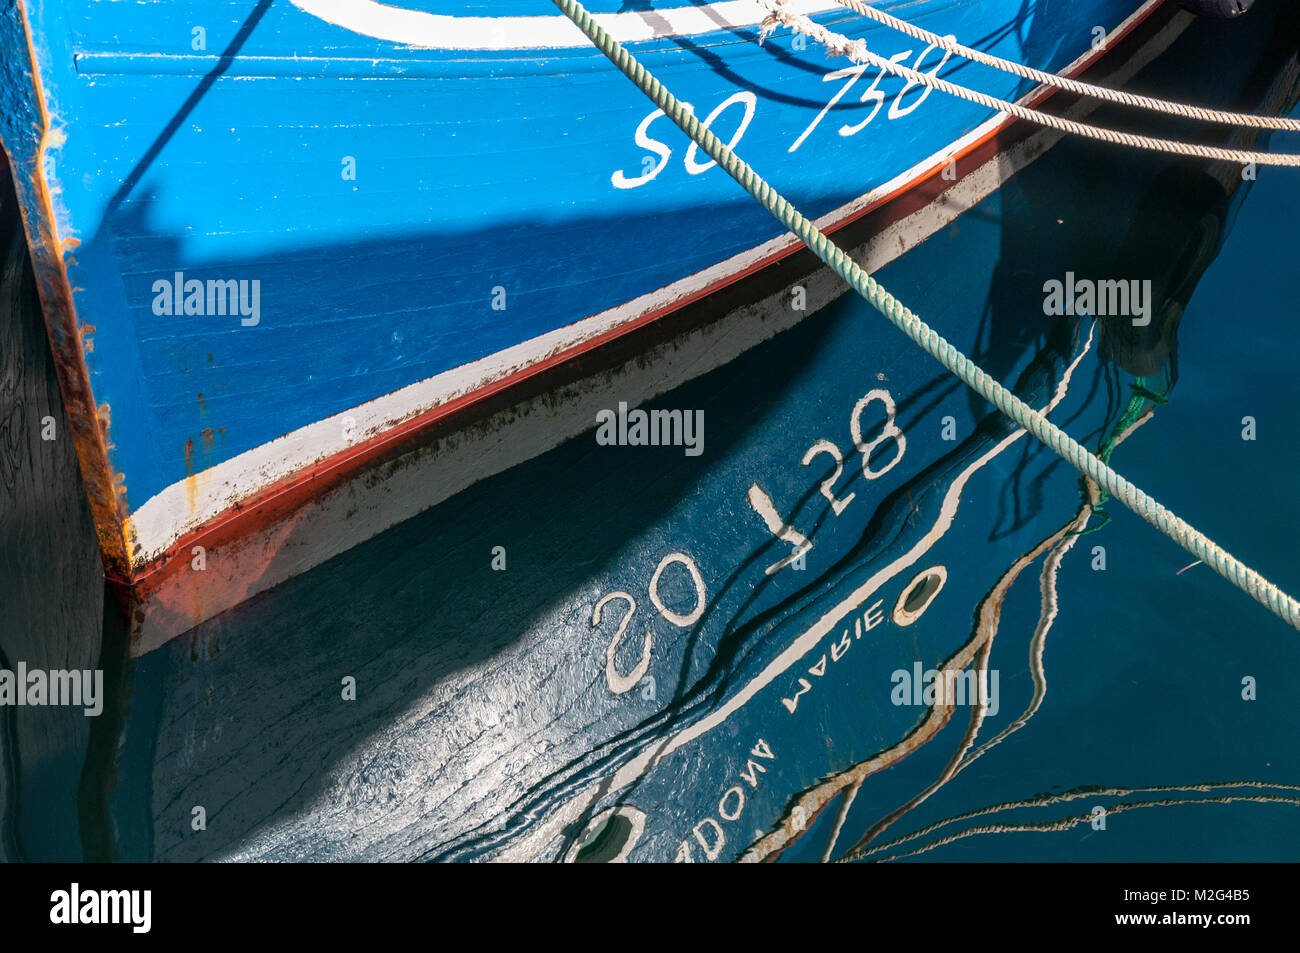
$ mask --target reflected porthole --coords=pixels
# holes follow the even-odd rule
[[[593,819],[566,857],[568,863],[622,863],[645,831],[645,814],[638,809],[628,806],[620,806],[602,813]]]
[[[938,565],[925,570],[912,579],[902,592],[899,597],[892,614],[892,620],[896,625],[905,626],[912,624],[926,611],[946,582],[947,576],[946,567]]]

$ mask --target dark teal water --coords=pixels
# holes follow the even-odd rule
[[[1181,571],[1193,560],[1135,515],[1110,502],[1111,520],[1062,561],[1056,591],[1061,606],[1044,646],[1045,699],[1026,725],[967,767],[872,842],[905,841],[870,856],[879,859],[909,854],[923,860],[1295,860],[1300,828],[1294,786],[1300,773],[1294,704],[1300,693],[1295,632],[1202,566]],[[1300,196],[1293,176],[1282,170],[1263,170],[1245,198],[1221,249],[1200,277],[1176,331],[1177,382],[1149,422],[1117,450],[1112,462],[1119,471],[1287,591],[1300,584],[1294,536],[1300,520],[1296,478],[1300,445],[1295,406],[1300,397],[1292,352],[1295,340],[1293,270]],[[847,846],[893,806],[902,805],[941,776],[965,724],[944,731],[925,752],[868,783],[848,815],[838,843]],[[1095,214],[1122,215],[1106,182],[1126,171],[1089,147],[1066,145],[1034,172],[1057,176],[1053,206],[1065,220]],[[1009,595],[1000,624],[1012,643],[998,649],[1023,656],[1041,610],[1036,574]],[[945,820],[992,806],[1093,785],[1134,790],[1132,795],[1084,797],[1069,803],[1024,807],[944,824]],[[1003,712],[974,744],[990,738],[1028,703],[1032,688],[1028,671],[1002,668]],[[1108,817],[1104,831],[1085,823],[1069,831],[976,831],[983,826],[1037,825],[1085,812],[1098,803],[1109,809],[1139,804]],[[817,859],[830,826],[827,821],[783,860]],[[1097,544],[1106,547],[1106,571],[1095,571],[1087,551]],[[1257,681],[1257,699],[1242,700],[1246,677]],[[1212,784],[1248,780],[1280,786],[1256,788]],[[1278,135],[1272,149],[1295,148],[1296,137]],[[1255,418],[1255,439],[1242,439],[1245,417]],[[1152,789],[1210,784],[1206,790],[1161,791]],[[906,834],[942,826],[913,840]]]
[[[915,855],[924,860],[1294,860],[1300,837],[1295,785],[1300,773],[1295,707],[1300,691],[1295,632],[1202,566],[1182,571],[1193,559],[1114,501],[1105,507],[1114,518],[1078,548],[1105,546],[1107,570],[1094,571],[1088,553],[1076,551],[1062,561],[1057,588],[1060,610],[1044,647],[1047,692],[1041,707],[1021,729],[963,771],[876,839],[875,844],[993,805],[1091,785],[1147,792],[1010,810],[949,825],[873,857],[891,857],[955,835],[953,841]],[[1177,382],[1151,420],[1116,452],[1112,462],[1123,474],[1289,592],[1300,584],[1295,535],[1300,519],[1296,472],[1300,462],[1293,271],[1300,192],[1288,171],[1266,168],[1248,190],[1223,245],[1197,282],[1176,331]],[[1100,150],[1068,143],[1025,178],[1051,183],[1041,197],[1069,224],[1080,217],[1124,215],[1112,182],[1143,164],[1115,163]],[[933,743],[936,750],[873,780],[875,797],[860,796],[846,819],[841,845],[871,826],[890,802],[902,805],[941,774],[962,728],[950,728]],[[1041,611],[1035,578],[1009,596],[1001,620],[1008,654],[1023,653]],[[1105,830],[967,832],[984,825],[1027,825],[1079,814],[1081,808],[1164,801],[1178,802],[1136,807],[1108,818]],[[1028,701],[1029,673],[1003,670],[1004,710],[1013,691]],[[1243,780],[1270,782],[1281,788],[1214,787],[1200,792],[1150,789]],[[822,847],[816,832],[784,859],[815,859]],[[1274,151],[1296,149],[1297,136],[1277,134],[1270,145]],[[1178,237],[1155,228],[1147,234],[1148,248]],[[1022,707],[1013,705],[980,739],[987,739]],[[1243,678],[1257,681],[1257,699],[1243,701]],[[1242,439],[1246,416],[1257,423],[1255,439]],[[1266,794],[1271,801],[1224,800]]]
[[[1179,573],[1192,560],[1141,520],[1111,503],[1112,522],[1088,540],[1106,546],[1108,570],[1095,573],[1082,551],[1063,561],[1058,584],[1062,606],[1045,648],[1048,691],[1042,707],[1025,727],[962,773],[897,825],[896,835],[989,805],[1084,785],[1138,788],[1246,779],[1294,785],[1300,777],[1295,708],[1300,689],[1295,632],[1201,566]],[[1300,444],[1295,408],[1300,395],[1292,351],[1296,337],[1292,268],[1300,192],[1286,171],[1262,171],[1220,253],[1202,277],[1178,329],[1178,384],[1151,422],[1117,452],[1113,463],[1126,476],[1289,592],[1300,584],[1295,537],[1300,518],[1297,478]],[[1295,860],[1300,818],[1295,803],[1246,803],[1153,806],[1110,818],[1105,831],[1014,832],[973,835],[920,855],[931,860]],[[941,771],[951,743],[938,755],[880,781],[886,793],[850,813],[846,831],[875,821],[881,801],[902,803]],[[1039,613],[1038,593],[1031,587],[1009,599],[1002,622],[1020,653]],[[1250,795],[1248,789],[1083,800],[1083,804]],[[1000,813],[998,823],[1038,822],[1078,812],[1062,806]],[[1259,430],[1254,442],[1241,439],[1243,416],[1255,417]],[[1258,700],[1242,701],[1242,679],[1258,680]],[[973,820],[943,829],[946,835],[976,826]],[[1007,681],[1023,689],[1024,672]]]
[[[122,661],[122,624],[102,598],[78,487],[49,478],[5,488],[0,554],[5,658],[74,658],[107,668],[115,688],[107,716],[93,723],[46,710],[9,711],[2,727],[5,858],[221,859],[562,859],[590,836],[591,859],[659,860],[751,857],[796,861],[843,857],[858,843],[866,860],[1294,860],[1300,839],[1300,747],[1295,743],[1300,651],[1297,633],[1111,499],[1088,515],[1078,475],[974,399],[861,302],[847,297],[741,358],[654,401],[654,406],[705,411],[706,453],[598,446],[589,432],[204,625],[132,664]],[[1297,397],[1293,281],[1300,184],[1295,171],[1259,169],[1257,181],[1215,180],[1213,168],[1068,141],[878,276],[887,287],[1035,407],[1061,397],[1051,417],[1092,449],[1111,444],[1130,406],[1146,415],[1109,458],[1121,473],[1288,591],[1300,592]],[[1223,103],[1215,88],[1231,84],[1240,109],[1295,100],[1297,17],[1260,0],[1247,33],[1197,26],[1136,82],[1153,93]],[[928,710],[892,703],[892,672],[939,664],[990,631],[990,608],[1000,605],[986,664],[999,675],[998,709],[973,730],[969,705],[902,757],[900,742],[920,739]],[[1044,315],[1042,283],[1071,271],[1088,278],[1152,278],[1157,305],[1151,326]],[[848,430],[854,404],[876,388],[890,392],[907,447],[883,441],[864,475]],[[614,658],[620,673],[637,664],[644,631],[654,635],[650,667],[629,693],[608,690],[605,653],[624,608],[615,600],[593,624],[598,599],[626,591],[639,607]],[[814,543],[803,569],[764,570],[791,550],[772,536],[746,499],[753,483]],[[915,624],[888,619],[904,584],[932,564],[946,568],[946,584]],[[817,438],[846,454],[834,512],[817,488],[833,472],[827,455],[799,462]],[[686,625],[655,614],[648,591],[653,570],[671,552],[699,567],[702,601],[680,561],[665,568],[656,594]],[[885,754],[889,763],[865,773],[846,812],[842,780]],[[852,621],[879,599],[885,621],[855,638]],[[864,441],[882,432],[883,404],[860,411]],[[793,655],[838,605],[854,609]],[[13,407],[53,398],[0,389]],[[1300,136],[1274,135],[1269,149],[1300,151]],[[1154,122],[1153,134],[1198,134],[1197,128]],[[357,701],[341,701],[341,678],[357,678]],[[509,552],[506,572],[489,567],[496,545]],[[889,569],[929,538],[916,561]],[[599,829],[607,810],[629,819]]]

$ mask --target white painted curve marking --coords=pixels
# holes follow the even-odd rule
[[[544,48],[577,48],[591,46],[590,40],[564,15],[528,16],[457,16],[431,13],[365,0],[290,0],[303,12],[358,34],[412,47],[447,50],[510,50]],[[765,17],[768,11],[754,0],[726,0],[717,3],[666,8],[661,10],[595,14],[596,21],[618,42],[623,43],[757,26]],[[842,8],[825,0],[788,0],[789,10],[806,16]]]

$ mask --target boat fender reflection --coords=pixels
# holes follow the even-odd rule
[[[943,565],[936,565],[921,572],[910,581],[900,594],[892,614],[892,621],[899,626],[907,626],[913,623],[927,610],[946,582],[948,573]]]
[[[1181,7],[1195,14],[1218,19],[1228,19],[1239,16],[1247,12],[1253,4],[1255,0],[1180,0]]]

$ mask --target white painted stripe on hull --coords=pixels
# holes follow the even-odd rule
[[[408,46],[431,49],[487,51],[554,48],[574,48],[590,46],[590,40],[564,15],[536,16],[457,16],[436,14],[378,3],[373,0],[290,0],[301,11],[355,33]],[[767,11],[755,0],[727,0],[717,3],[632,12],[596,14],[595,19],[620,43],[632,42],[755,26],[765,18]],[[840,8],[826,0],[792,0],[786,5],[794,12],[810,15]]]
[[[454,369],[442,373],[301,428],[169,486],[140,506],[127,520],[128,532],[134,540],[133,570],[139,571],[188,533],[217,518],[231,506],[286,477],[347,450],[426,411],[486,387],[553,354],[567,350],[689,296],[767,258],[800,244],[793,235],[786,234],[639,298]],[[824,229],[864,209],[979,140],[1009,118],[1001,112],[953,143],[877,188],[816,220],[818,227]],[[1110,35],[1115,36],[1164,0],[1148,0]],[[1071,73],[1096,54],[1086,53],[1066,69]],[[1033,90],[1019,101],[1028,101],[1038,92]]]
[[[627,303],[424,380],[299,429],[171,485],[139,507],[127,521],[138,548],[134,550],[135,570],[163,553],[181,537],[216,518],[231,505],[300,470],[345,451],[428,410],[474,392],[561,351],[567,350],[675,302],[798,244],[798,240],[787,234]],[[869,193],[816,220],[822,229],[856,212],[893,191],[984,135],[1000,121],[1001,113],[966,136]]]

